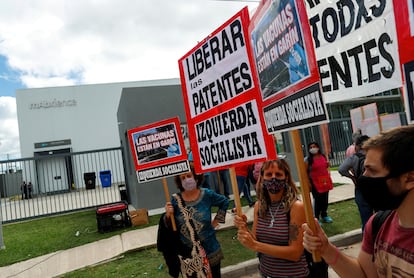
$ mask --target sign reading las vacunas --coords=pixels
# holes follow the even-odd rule
[[[174,118],[134,128],[128,131],[128,135],[130,146],[133,156],[137,178],[140,183],[188,172],[190,170],[185,149],[183,138],[178,118]]]
[[[295,129],[326,122],[327,114],[319,84],[319,78],[309,25],[307,21],[306,9],[302,1],[288,0],[279,1],[273,0],[262,1],[252,18],[249,28],[252,41],[262,93],[264,115],[268,132],[273,133]]]

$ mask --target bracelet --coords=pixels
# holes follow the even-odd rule
[[[335,246],[335,251],[336,249],[335,256],[335,257],[333,261],[331,262],[327,262],[327,261],[325,262],[332,266],[336,264],[339,258],[340,253],[339,249]]]

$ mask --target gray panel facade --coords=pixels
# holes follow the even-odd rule
[[[179,79],[171,79],[165,80],[165,84],[154,84],[154,86],[126,88],[123,88],[117,113],[119,132],[125,160],[125,167],[126,183],[130,204],[137,208],[143,208],[152,209],[164,207],[166,200],[162,180],[158,180],[145,183],[138,183],[134,167],[133,159],[126,132],[130,129],[174,117],[179,117],[181,125],[186,123],[185,110],[182,95],[180,81]],[[167,179],[170,194],[177,191],[172,176]]]

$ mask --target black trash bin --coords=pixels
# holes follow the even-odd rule
[[[119,187],[120,197],[121,201],[125,201],[128,202],[126,187],[125,185],[119,185]]]
[[[84,177],[85,185],[86,189],[95,189],[96,183],[96,177],[95,172],[87,172],[89,173],[84,173]]]

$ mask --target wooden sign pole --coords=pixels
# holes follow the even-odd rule
[[[314,214],[312,208],[310,196],[310,184],[308,176],[307,171],[305,167],[304,159],[301,147],[301,142],[299,133],[299,129],[290,131],[294,150],[295,161],[297,166],[299,179],[301,186],[301,191],[305,210],[306,220],[311,230],[316,234],[316,228],[314,218]],[[320,262],[321,258],[319,252],[313,252],[312,254],[314,262]]]
[[[170,202],[170,196],[169,192],[166,178],[164,178],[166,177],[162,178],[163,185],[166,199],[167,202]],[[177,230],[175,220],[174,215],[171,215],[171,220],[173,231],[175,231]]]
[[[232,167],[229,169],[231,182],[233,195],[234,196],[234,200],[236,211],[238,216],[242,216],[242,212],[241,205],[240,196],[238,188],[237,180],[235,171],[234,167]]]

